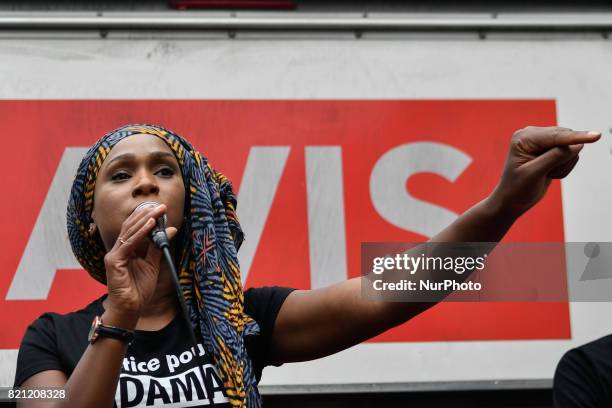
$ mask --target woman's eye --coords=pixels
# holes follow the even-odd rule
[[[154,174],[159,174],[164,177],[170,177],[174,175],[174,171],[170,168],[163,168],[159,170]],[[117,181],[124,180],[127,178],[129,178],[129,174],[124,172],[119,172],[115,174],[111,177],[112,182],[113,181]]]
[[[172,169],[168,168],[163,168],[159,170],[159,173],[164,173],[162,174],[166,176],[170,176],[174,175],[174,171]]]
[[[121,176],[128,176],[128,174],[123,172],[122,172],[114,174],[111,178],[111,180],[121,180],[124,179],[119,177]]]

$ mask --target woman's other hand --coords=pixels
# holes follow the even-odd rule
[[[552,179],[560,179],[566,177],[578,162],[579,154],[585,143],[592,143],[601,138],[601,132],[580,131],[559,127],[535,127],[529,126],[515,132],[513,136],[504,170],[500,181],[492,195],[501,201],[503,207],[516,217],[522,214],[536,204],[544,195]]]

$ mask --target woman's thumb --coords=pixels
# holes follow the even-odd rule
[[[541,175],[545,175],[555,168],[564,165],[564,164],[572,161],[578,154],[585,145],[579,144],[581,145],[561,146],[554,147],[534,159],[525,165],[525,167],[530,169],[534,174]]]
[[[166,233],[169,240],[173,240],[171,239],[176,235],[178,231],[177,228],[173,227],[170,227],[166,228]]]

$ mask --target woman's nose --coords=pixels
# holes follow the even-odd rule
[[[154,175],[150,174],[147,171],[146,174],[142,174],[140,175],[137,183],[134,187],[133,192],[133,197],[136,197],[140,195],[159,194],[159,188],[156,182]]]

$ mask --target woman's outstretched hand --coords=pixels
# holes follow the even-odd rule
[[[544,195],[552,179],[560,179],[566,177],[571,171],[579,160],[579,154],[585,143],[592,143],[601,138],[601,132],[575,131],[571,129],[559,127],[534,127],[530,126],[516,131],[513,136],[504,170],[500,181],[493,193],[513,215],[519,216],[538,202]]]
[[[163,204],[154,208],[144,208],[133,212],[123,223],[118,237],[113,247],[104,257],[107,278],[108,296],[106,309],[132,319],[137,320],[143,308],[151,298],[155,290],[160,269],[162,253],[148,237],[155,224],[155,220],[162,216],[168,209]],[[170,240],[178,230],[174,227],[167,227],[166,232]]]

